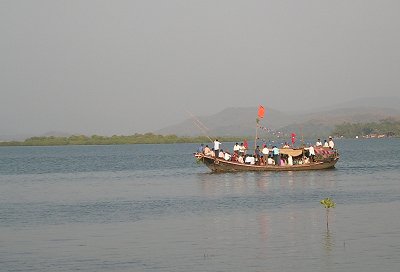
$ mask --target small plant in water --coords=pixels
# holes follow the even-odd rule
[[[329,214],[329,210],[330,208],[334,208],[336,205],[336,203],[332,200],[330,198],[326,198],[320,201],[320,203],[325,207],[326,211],[327,228],[328,230],[329,226],[328,228],[329,217],[328,219]]]

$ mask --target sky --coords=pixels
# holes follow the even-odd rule
[[[336,0],[291,0],[262,0],[258,1],[214,0],[193,1],[187,0],[74,1],[40,0],[0,0],[0,135],[34,134],[39,135],[52,131],[76,134],[123,135],[150,132],[189,119],[188,111],[196,115],[211,115],[229,107],[257,107],[262,104],[282,111],[336,104],[361,97],[388,96],[399,96],[400,78],[400,1]]]

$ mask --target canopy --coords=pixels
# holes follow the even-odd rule
[[[285,148],[281,148],[280,150],[280,154],[291,155],[289,156],[295,157],[299,156],[303,154],[303,149],[299,149]]]

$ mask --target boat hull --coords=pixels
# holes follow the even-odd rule
[[[197,153],[195,156],[198,160],[202,162],[210,169],[214,172],[228,172],[251,171],[302,171],[319,170],[330,169],[334,168],[339,158],[337,157],[324,161],[314,162],[306,164],[298,165],[287,165],[283,166],[269,165],[255,165],[245,164],[237,162],[227,161],[223,159],[216,158],[202,154]]]

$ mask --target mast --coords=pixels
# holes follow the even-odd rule
[[[259,119],[257,117],[256,119],[256,131],[255,136],[254,147],[254,151],[256,148],[258,136]]]
[[[255,150],[257,145],[258,131],[259,124],[260,118],[261,120],[264,116],[265,110],[263,106],[261,105],[259,105],[258,113],[258,117],[256,119],[256,132],[254,146],[254,150]]]

